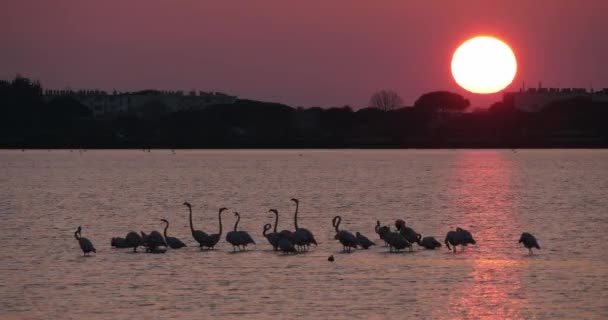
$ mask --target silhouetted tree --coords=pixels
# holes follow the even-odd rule
[[[376,108],[385,111],[393,110],[399,108],[403,106],[403,102],[400,96],[396,92],[389,90],[382,90],[373,94],[371,98],[370,97],[369,107]]]
[[[470,101],[458,94],[446,91],[436,91],[434,92],[426,93],[416,100],[414,107],[437,113],[438,112],[462,112],[470,106]]]

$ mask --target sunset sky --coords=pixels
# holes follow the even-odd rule
[[[120,1],[15,0],[3,2],[0,18],[0,78],[7,79],[18,73],[41,81],[45,87],[59,89],[68,87],[131,90],[148,88],[190,90],[219,90],[246,98],[287,103],[293,106],[340,106],[348,104],[356,108],[366,106],[372,93],[380,89],[392,89],[399,93],[409,106],[422,93],[435,90],[449,90],[463,94],[476,106],[485,106],[501,98],[501,94],[479,95],[466,92],[455,83],[450,72],[450,61],[453,52],[462,41],[479,34],[495,35],[511,45],[518,59],[518,72],[509,90],[519,90],[523,81],[536,87],[541,80],[544,86],[608,88],[608,1],[604,0],[412,1],[297,1],[274,0],[239,1],[164,1],[160,0]]]

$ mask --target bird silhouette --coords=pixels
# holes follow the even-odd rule
[[[521,235],[518,243],[523,243],[523,244],[529,251],[529,255],[533,255],[532,247],[533,248],[541,249],[539,245],[535,236],[530,233],[524,231]]]
[[[388,242],[383,238],[383,235],[386,235],[388,231],[389,233],[390,231],[390,227],[386,226],[381,226],[380,222],[378,219],[375,228],[375,232],[379,235],[380,239],[384,241],[385,247],[389,246]]]
[[[418,239],[417,243],[424,248],[429,250],[433,250],[441,247],[441,243],[433,237],[429,236],[422,238],[422,235],[418,234]]]
[[[405,239],[412,244],[418,242],[419,234],[415,232],[415,230],[411,228],[406,226],[405,221],[401,219],[399,219],[395,221],[395,226]],[[414,247],[410,246],[409,247],[410,251],[412,251]]]
[[[167,247],[167,244],[161,233],[157,231],[153,231],[149,233],[151,234],[145,234],[142,230],[141,232],[144,244],[145,248],[146,246],[146,251],[152,253],[161,253],[162,249],[159,249],[160,246]]]
[[[202,247],[208,247],[206,248],[213,250],[221,238],[222,232],[222,221],[221,216],[223,211],[227,210],[227,208],[223,207],[218,210],[218,216],[219,228],[218,233],[209,235],[204,239]]]
[[[241,218],[239,212],[233,212],[237,219],[234,226],[234,230],[227,233],[226,237],[226,241],[230,243],[233,247],[233,252],[235,252],[237,247],[240,251],[242,250],[246,250],[246,246],[249,244],[254,244],[255,246],[255,241],[251,237],[246,231],[238,231],[238,224]]]
[[[360,233],[361,232],[356,232],[356,238],[358,245],[362,247],[363,249],[367,249],[372,246],[376,244],[368,238]]]
[[[128,248],[130,247],[127,242],[125,238],[119,237],[113,237],[111,240],[111,247],[118,248]]]
[[[299,228],[298,223],[297,215],[298,215],[299,204],[299,200],[295,198],[290,199],[297,205],[295,210],[294,217],[295,233],[294,231],[295,244],[301,251],[308,250],[309,246],[313,243],[317,247],[317,243],[312,232],[307,229],[303,228]]]
[[[334,237],[337,240],[343,245],[343,252],[351,252],[351,247],[356,249],[358,244],[357,239],[352,233],[344,230],[339,230],[339,226],[342,220],[342,218],[338,215],[332,219],[332,224],[335,229],[336,233]]]
[[[270,228],[266,229],[266,225],[264,227],[263,235],[267,238],[268,242],[272,245],[274,250],[277,251],[278,247],[279,235],[277,231],[278,221],[278,211],[275,209],[271,209],[268,211],[272,213],[276,216],[275,217],[274,229],[272,233],[267,233],[267,232]],[[268,225],[272,227],[269,223]]]
[[[81,236],[81,226],[79,226],[74,234],[74,235],[76,239],[79,243],[79,245],[82,251],[84,256],[88,256],[90,252],[92,252],[96,253],[96,250],[90,240]]]
[[[178,249],[186,246],[181,240],[175,237],[169,237],[167,234],[167,230],[169,226],[169,221],[165,219],[160,220],[166,224],[163,232],[166,244],[171,248],[174,249]]]
[[[289,254],[287,253],[292,253],[296,254],[298,252],[297,251],[295,247],[295,240],[294,236],[292,232],[288,230],[284,230],[280,232],[279,231],[278,244],[278,249],[283,252]]]
[[[183,205],[187,206],[189,210],[189,222],[192,235],[194,239],[198,242],[201,249],[203,249],[206,240],[209,235],[206,233],[200,230],[195,230],[193,226],[192,217],[192,205],[188,202],[184,202]]]
[[[448,249],[449,250],[453,250],[454,254],[456,251],[456,246],[461,245],[463,249],[469,244],[477,244],[473,237],[471,233],[467,230],[457,227],[455,231],[450,231],[446,234],[445,243]],[[450,243],[453,246],[450,249]]]
[[[137,252],[137,247],[139,246],[143,246],[144,244],[142,237],[137,233],[133,231],[131,231],[126,235],[125,240],[129,248],[133,247],[133,252]]]

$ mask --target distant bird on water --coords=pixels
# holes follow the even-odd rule
[[[343,230],[339,230],[339,226],[342,220],[341,216],[337,215],[332,220],[332,224],[335,229],[336,233],[334,238],[340,242],[343,246],[343,252],[351,252],[351,247],[356,249],[358,244],[357,239],[351,232]]]
[[[175,237],[169,237],[167,234],[167,230],[169,226],[169,221],[165,219],[160,220],[166,224],[163,232],[166,243],[170,248],[174,249],[178,249],[186,246],[181,240]]]
[[[219,228],[218,233],[208,235],[206,239],[205,239],[203,243],[203,247],[207,247],[209,249],[213,250],[221,238],[222,232],[222,221],[221,216],[223,211],[227,210],[227,208],[223,207],[218,210],[218,214]]]
[[[142,237],[137,233],[133,231],[131,231],[126,235],[125,240],[129,248],[133,247],[133,252],[137,252],[137,247],[139,246],[143,246],[144,244]]]
[[[299,204],[299,200],[295,198],[290,199],[296,204],[296,207],[294,215],[294,219],[295,231],[294,230],[295,245],[300,248],[300,251],[307,250],[312,243],[317,247],[317,243],[312,232],[307,229],[303,228],[299,228],[298,223],[297,215],[298,215]]]
[[[333,255],[331,255],[328,257],[328,261],[330,262],[334,262],[335,260]]]
[[[523,232],[520,238],[518,243],[523,243],[523,244],[529,251],[529,255],[533,255],[532,247],[533,248],[541,249],[539,245],[535,236],[530,233],[526,232]]]
[[[356,232],[356,238],[358,245],[365,249],[367,249],[371,246],[376,245],[375,243],[370,240],[365,236],[360,233],[361,232]]]
[[[418,237],[417,243],[421,246],[428,250],[433,250],[441,247],[441,243],[433,237],[429,236],[422,238],[422,235],[418,234],[417,235],[417,239]]]
[[[456,252],[456,246],[459,245],[463,246],[463,248],[469,244],[477,244],[473,237],[471,233],[467,230],[457,227],[455,231],[450,231],[446,234],[445,243],[448,249],[449,250],[453,250],[453,252]],[[454,247],[452,248],[450,247],[450,243]]]
[[[419,235],[415,230],[409,227],[407,227],[405,221],[401,219],[399,219],[395,221],[395,226],[397,229],[406,240],[410,243],[418,243]],[[408,250],[413,251],[413,247],[411,245]]]
[[[192,205],[188,202],[184,202],[183,205],[187,206],[189,210],[189,222],[192,235],[194,239],[198,242],[201,249],[203,249],[206,240],[209,236],[208,234],[200,230],[195,230],[193,226],[192,217]]]
[[[167,248],[167,244],[161,233],[157,231],[153,231],[149,233],[151,234],[145,234],[142,230],[141,232],[144,244],[145,248],[146,246],[146,251],[152,253],[164,253],[164,250],[158,248],[161,246]]]
[[[226,241],[230,243],[233,247],[233,252],[235,252],[237,247],[240,250],[245,250],[248,244],[254,244],[255,246],[255,241],[251,237],[246,231],[238,231],[238,224],[240,221],[240,215],[238,212],[234,212],[234,214],[237,218],[234,227],[233,231],[228,232],[226,236]]]
[[[83,252],[84,257],[85,256],[89,255],[90,251],[96,253],[96,250],[90,240],[81,236],[81,226],[79,226],[74,234],[74,235],[79,244],[80,247]]]
[[[277,233],[278,221],[278,211],[275,209],[271,209],[268,211],[274,213],[275,217],[274,233],[277,234],[276,239],[276,249],[285,253],[297,253],[295,245],[295,241],[296,243],[294,232],[287,230],[283,230]],[[273,239],[268,239],[271,244],[272,244]]]
[[[279,235],[277,231],[278,219],[278,211],[275,209],[270,209],[269,212],[273,213],[275,216],[275,220],[273,232],[269,233],[266,232],[273,226],[270,224],[266,224],[264,227],[263,235],[273,247],[273,249],[277,252],[278,248]]]
[[[375,227],[375,231],[384,242],[385,243],[385,247],[389,245],[384,236],[388,234],[389,231],[390,233],[390,227],[386,226],[381,226],[380,222],[378,219]]]
[[[113,237],[111,240],[111,246],[117,248],[128,248],[130,247],[126,241],[126,239],[121,237]]]
[[[297,253],[297,251],[294,244],[295,244],[295,238],[293,232],[292,232],[288,230],[284,230],[278,233],[278,240],[277,244],[279,250],[285,253]]]

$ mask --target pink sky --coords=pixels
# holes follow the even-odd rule
[[[608,88],[608,1],[604,0],[522,0],[500,1],[477,0],[461,1],[386,1],[332,0],[312,1],[260,0],[250,1],[161,0],[121,1],[13,0],[4,2],[0,14],[0,79],[12,78],[16,72],[40,80],[46,88],[91,88],[133,90],[148,88],[190,90],[219,90],[246,98],[281,102],[296,106],[338,106],[349,104],[356,108],[366,106],[372,92],[381,89],[395,89],[409,105],[423,93],[435,90],[448,90],[460,93],[471,100],[474,106],[485,106],[501,98],[500,94],[485,96],[468,93],[456,85],[450,73],[450,56],[461,41],[478,34],[496,35],[511,45],[518,59],[519,71],[510,89],[518,90],[523,81],[535,87],[540,79],[544,86]]]

